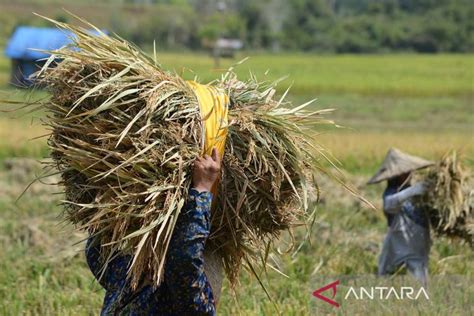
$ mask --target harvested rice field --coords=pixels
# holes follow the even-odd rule
[[[382,186],[367,187],[363,185],[375,171],[390,145],[431,160],[438,160],[447,150],[456,149],[465,155],[467,167],[474,168],[474,135],[473,72],[473,55],[410,55],[358,56],[266,55],[253,55],[245,64],[237,68],[239,78],[247,75],[249,67],[260,79],[268,68],[270,79],[290,75],[281,85],[280,93],[289,85],[294,84],[288,97],[296,104],[317,97],[312,109],[337,108],[332,116],[342,128],[328,128],[320,131],[318,137],[340,162],[346,176],[378,209],[370,209],[326,178],[320,178],[321,199],[310,241],[301,247],[297,255],[285,254],[274,258],[283,275],[271,270],[262,278],[277,306],[267,299],[257,280],[246,273],[242,274],[234,297],[227,282],[217,311],[222,315],[274,315],[277,308],[284,315],[336,314],[340,315],[392,313],[396,315],[467,315],[472,314],[474,258],[473,250],[465,243],[442,238],[434,239],[429,269],[433,284],[429,288],[430,300],[399,301],[391,300],[369,302],[343,298],[348,286],[357,280],[343,279],[349,275],[362,279],[368,279],[377,272],[377,259],[386,229],[386,221],[380,209]],[[83,245],[71,245],[85,237],[57,218],[62,209],[58,204],[62,197],[55,186],[35,182],[17,203],[17,198],[41,170],[38,161],[47,157],[48,151],[45,138],[35,139],[49,132],[39,123],[45,113],[39,112],[32,114],[0,113],[0,251],[3,255],[0,266],[0,315],[96,315],[101,305],[103,292],[87,268],[82,250]],[[197,74],[203,81],[217,78],[219,70],[212,70],[212,60],[204,55],[162,53],[157,56],[166,68],[178,70],[190,78]],[[337,310],[312,296],[313,291],[339,278],[342,282],[335,299],[342,305]],[[0,61],[0,99],[7,94],[20,101],[31,97],[29,92],[14,90],[7,85],[9,62],[2,57]],[[284,236],[278,246],[283,252],[288,246],[288,236]],[[367,282],[380,286],[375,279]],[[237,61],[224,62],[223,67]],[[32,97],[44,96],[42,91]],[[47,184],[55,179],[44,179]],[[303,229],[296,234],[306,234]]]

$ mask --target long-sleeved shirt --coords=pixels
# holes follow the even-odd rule
[[[384,212],[387,217],[389,228],[383,244],[382,250],[379,258],[378,271],[378,275],[385,275],[391,273],[398,268],[401,264],[405,264],[411,273],[425,285],[428,273],[427,269],[431,242],[430,240],[429,225],[427,215],[423,211],[414,205],[411,192],[405,191],[404,198],[400,197],[397,186],[388,186],[384,193]],[[401,191],[408,190],[408,187]]]
[[[90,268],[97,280],[106,291],[101,315],[215,315],[215,302],[210,284],[204,272],[204,259],[203,255],[204,247],[210,231],[210,210],[212,199],[212,194],[208,192],[201,192],[191,189],[188,195],[188,201],[179,216],[169,246],[165,265],[164,280],[157,289],[150,285],[139,286],[137,290],[133,291],[126,277],[131,261],[131,256],[118,254],[108,265],[106,270],[102,272],[103,263],[101,260],[100,247],[94,239],[89,239],[86,248],[86,257]]]
[[[400,201],[397,199],[391,199],[391,197],[396,195],[398,191],[397,186],[388,186],[384,192],[383,196],[384,204],[384,212],[387,218],[388,226],[392,225],[395,215],[399,212],[403,212],[412,220],[419,225],[425,228],[429,228],[429,224],[427,216],[424,211],[416,207],[412,202],[411,198],[407,198],[406,200]],[[410,190],[411,187],[405,187],[404,190]]]

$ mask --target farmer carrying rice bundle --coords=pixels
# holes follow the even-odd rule
[[[211,190],[220,173],[220,158],[216,148],[214,148],[211,156],[196,159],[194,165],[192,187],[189,192],[187,201],[182,212],[179,216],[171,240],[164,269],[165,276],[163,281],[157,289],[149,282],[143,281],[137,289],[133,289],[127,279],[127,273],[132,257],[117,252],[114,258],[103,272],[99,241],[90,238],[86,247],[86,256],[90,268],[96,278],[106,291],[101,315],[214,315],[219,297],[222,284],[222,264],[219,256],[205,245],[210,232],[210,224],[212,197]]]
[[[385,239],[379,260],[378,275],[384,275],[389,274],[404,264],[411,273],[419,280],[425,284],[427,280],[427,272],[429,254],[431,242],[430,237],[430,227],[439,235],[457,239],[473,245],[474,229],[474,189],[471,182],[471,173],[462,165],[460,157],[455,151],[445,155],[436,163],[404,153],[392,147],[387,154],[379,170],[367,183],[372,184],[387,180],[387,186],[383,195],[383,206],[389,229]],[[431,166],[430,170],[418,178],[422,180],[411,185],[413,172]]]
[[[47,124],[52,131],[48,143],[52,153],[53,167],[61,173],[65,194],[65,215],[76,227],[90,234],[87,250],[88,262],[98,280],[107,290],[103,313],[139,312],[145,311],[175,314],[214,313],[220,286],[220,268],[226,273],[231,285],[235,285],[242,265],[258,277],[257,268],[265,269],[272,244],[282,232],[313,221],[315,213],[309,206],[308,193],[319,173],[328,173],[322,162],[328,156],[313,138],[315,123],[334,124],[321,117],[331,110],[309,111],[305,109],[311,102],[295,107],[285,100],[286,93],[278,100],[274,100],[275,84],[260,82],[253,76],[247,82],[239,81],[231,70],[209,85],[184,80],[177,75],[164,70],[157,61],[122,39],[108,36],[92,25],[99,35],[93,35],[85,29],[50,20],[58,26],[74,33],[73,44],[55,51],[36,77],[37,82],[50,90],[51,98],[38,104],[48,112]]]
[[[404,264],[412,275],[424,284],[427,282],[429,252],[431,244],[429,225],[429,220],[426,212],[415,205],[414,198],[423,195],[426,191],[426,185],[423,181],[412,185],[410,183],[412,172],[433,165],[430,161],[404,153],[396,148],[390,149],[377,173],[367,183],[372,184],[387,181],[387,186],[383,194],[383,205],[384,213],[387,219],[388,230],[379,259],[378,270],[378,275],[385,275],[395,271],[400,266]]]

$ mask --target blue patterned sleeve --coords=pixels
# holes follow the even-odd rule
[[[204,272],[204,259],[203,255],[205,243],[209,235],[210,229],[210,212],[212,200],[212,194],[209,192],[200,192],[193,189],[189,191],[187,203],[180,213],[168,250],[165,268],[165,280],[172,296],[177,304],[174,308],[182,314],[203,315],[215,315],[215,304],[211,288],[207,278]]]

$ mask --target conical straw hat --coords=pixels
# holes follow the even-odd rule
[[[388,152],[381,166],[377,172],[366,184],[372,184],[380,182],[409,172],[427,167],[434,164],[433,162],[414,156],[405,153],[395,148],[391,148]]]

